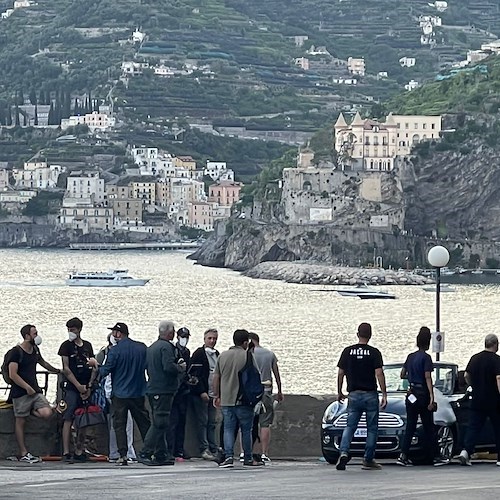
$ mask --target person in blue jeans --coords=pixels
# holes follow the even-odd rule
[[[220,354],[214,371],[213,383],[214,405],[222,409],[223,419],[223,436],[225,460],[218,464],[220,468],[231,468],[234,464],[234,448],[236,429],[238,424],[241,431],[244,458],[243,466],[259,466],[264,464],[253,460],[252,453],[252,428],[254,417],[254,407],[242,404],[240,393],[239,372],[245,367],[247,360],[247,350],[249,343],[249,334],[247,330],[240,329],[235,331],[233,335],[233,346],[228,350]]]
[[[347,378],[348,404],[348,414],[347,425],[342,435],[339,461],[336,466],[337,470],[345,470],[350,458],[349,453],[351,442],[364,412],[366,416],[366,425],[367,435],[362,469],[369,470],[377,470],[382,468],[374,459],[377,442],[379,407],[383,409],[387,406],[387,395],[382,356],[379,350],[368,345],[372,334],[371,324],[361,323],[357,330],[358,343],[344,349],[338,363],[338,400],[342,401],[346,398],[343,392],[344,378]],[[377,381],[382,393],[380,404],[377,389]]]

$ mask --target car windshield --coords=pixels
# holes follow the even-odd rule
[[[434,387],[440,390],[443,394],[448,395],[453,394],[455,381],[454,372],[454,367],[445,365],[435,365],[432,376]],[[386,380],[387,390],[389,392],[406,392],[409,386],[408,380],[404,379],[400,377],[403,364],[394,364],[390,365],[384,366],[384,372]]]

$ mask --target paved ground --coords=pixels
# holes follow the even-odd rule
[[[464,467],[454,464],[436,468],[430,467],[401,468],[388,462],[381,471],[362,471],[359,462],[353,461],[344,472],[335,471],[335,467],[316,461],[278,461],[259,469],[244,468],[239,465],[231,470],[218,469],[213,463],[192,460],[172,467],[147,467],[140,464],[122,468],[107,463],[77,464],[64,464],[53,462],[32,465],[13,463],[5,461],[0,461],[0,499],[75,499],[118,498],[151,500],[162,499],[287,499],[291,498],[318,499],[338,498],[355,500],[366,499],[461,499],[474,500],[500,497],[500,468],[493,463],[476,463],[471,467]]]

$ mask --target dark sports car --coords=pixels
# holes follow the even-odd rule
[[[451,458],[460,452],[462,448],[465,429],[469,418],[469,411],[472,392],[466,386],[463,375],[463,371],[459,371],[457,365],[449,363],[435,363],[433,375],[435,391],[435,398],[438,408],[434,415],[434,422],[437,429],[440,451],[444,457]],[[395,458],[399,456],[406,425],[405,397],[407,392],[408,381],[400,378],[402,364],[391,364],[384,366],[388,395],[388,403],[386,408],[380,411],[378,423],[378,434],[376,456],[380,458]],[[321,439],[322,453],[328,463],[335,464],[339,457],[339,450],[342,433],[347,424],[347,399],[343,403],[335,401],[326,408],[322,422]],[[366,420],[363,414],[354,436],[351,446],[351,455],[363,457],[366,440]],[[424,457],[425,446],[423,429],[419,422],[412,443],[409,458],[416,463]],[[491,425],[488,420],[476,445],[476,451],[495,451],[495,439]]]

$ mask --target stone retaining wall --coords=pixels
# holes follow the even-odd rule
[[[273,425],[270,451],[271,457],[317,457],[321,456],[320,445],[320,434],[321,418],[326,407],[333,400],[335,396],[322,396],[288,395],[283,402],[277,408]],[[26,423],[26,445],[31,453],[42,456],[50,455],[60,456],[61,452],[61,419],[59,415],[55,415],[51,420],[43,420],[30,416]],[[18,454],[14,431],[14,419],[12,409],[0,409],[0,458],[4,458]],[[107,430],[105,426],[97,426],[88,430],[88,447],[91,451],[108,455],[108,441]],[[199,450],[192,418],[189,413],[186,429],[185,451],[191,456],[199,456]],[[139,432],[136,427],[134,435],[135,439],[136,451],[140,451],[142,445]]]

